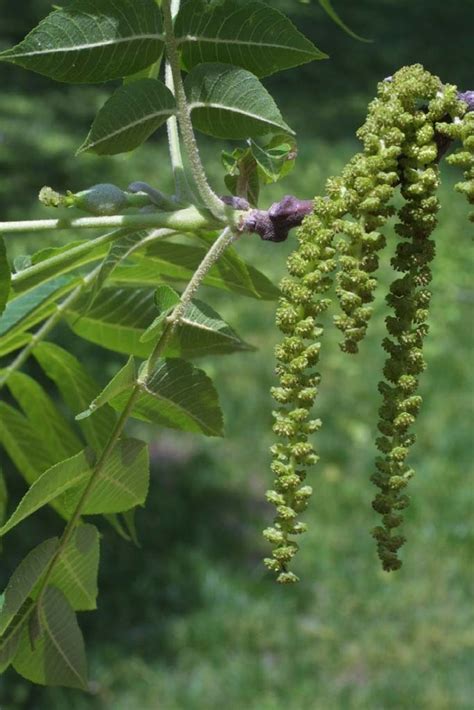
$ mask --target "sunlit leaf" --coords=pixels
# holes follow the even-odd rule
[[[184,0],[177,18],[175,30],[185,67],[188,71],[202,62],[224,62],[244,68],[261,77],[285,69],[328,57],[299,32],[287,17],[270,5],[259,2],[250,2],[242,3],[235,0],[225,0],[219,3],[210,3],[203,0]]]
[[[0,60],[11,62],[59,81],[74,83],[102,82],[127,76],[149,65],[157,59],[162,50],[162,39],[161,17],[157,4],[152,0],[77,0],[45,17],[17,46],[0,53]]]
[[[293,133],[292,129],[285,123],[277,106],[271,96],[256,77],[246,70],[226,64],[208,63],[196,66],[185,79],[185,87],[194,126],[202,132],[218,138],[233,139],[244,139],[271,132]]]

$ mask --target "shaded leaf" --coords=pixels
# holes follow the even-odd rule
[[[142,79],[118,88],[99,111],[85,140],[78,152],[91,152],[101,155],[112,155],[130,151],[136,148],[146,141],[176,110],[174,97],[170,90],[158,79]]]
[[[39,342],[32,353],[48,377],[53,380],[71,410],[75,414],[82,412],[97,395],[99,388],[89,375],[83,365],[71,354],[53,343],[45,342]],[[109,407],[104,407],[93,420],[89,419],[80,422],[80,426],[89,445],[96,451],[101,451],[105,445],[115,424],[116,419],[115,415]]]
[[[82,514],[106,514],[122,512],[144,503],[148,492],[149,478],[149,470],[148,447],[144,442],[134,439],[128,438],[120,440],[108,457],[82,509]],[[77,488],[71,489],[61,498],[61,502],[70,513],[74,510],[86,486],[85,481]]]
[[[30,681],[43,685],[72,687],[85,690],[87,686],[87,675],[85,651],[83,638],[77,622],[76,615],[64,596],[57,588],[51,586],[46,589],[39,608],[39,612],[42,634],[32,650],[27,629],[23,630],[18,650],[13,661],[13,666],[18,673]]]
[[[261,2],[252,2],[242,3],[235,0],[225,0],[219,3],[210,3],[203,0],[185,0],[177,17],[175,31],[182,54],[182,58],[187,71],[204,62],[224,62],[244,68],[261,77],[285,69],[327,57],[297,30],[288,18],[277,10]]]
[[[166,359],[159,364],[146,383],[141,387],[141,391],[134,405],[131,416],[167,427],[192,432],[202,433],[209,436],[221,436],[223,423],[216,390],[212,382],[205,372],[180,359]],[[123,393],[111,400],[111,405],[120,412],[128,398],[128,393]]]
[[[27,418],[17,410],[4,402],[0,402],[0,443],[6,451],[8,455],[27,482],[31,483],[37,479],[39,475],[53,463],[51,455],[46,448],[40,435],[31,425]]]
[[[31,595],[37,583],[42,577],[58,548],[59,538],[52,538],[43,542],[28,553],[18,566],[11,576],[4,593],[4,601],[0,613],[0,635],[2,635],[23,606],[26,601]]]
[[[244,342],[230,326],[208,305],[199,300],[195,299],[187,307],[180,322],[167,345],[165,352],[168,357],[181,357],[185,359],[214,354],[226,354],[238,351],[246,351],[253,350],[252,346]],[[163,314],[156,319],[142,336],[143,341],[157,340],[166,323],[166,309]]]
[[[93,470],[94,460],[89,450],[83,450],[74,456],[58,463],[44,471],[32,484],[11,516],[0,529],[1,537],[27,517],[43,506],[57,498],[68,489],[88,480]]]
[[[226,170],[226,174],[224,179],[226,186],[231,194],[245,198],[254,207],[258,206],[258,201],[260,186],[257,166],[257,162],[254,157],[250,148],[237,148],[231,153],[223,151],[222,156],[222,162]]]
[[[233,139],[244,139],[270,132],[293,133],[292,129],[285,123],[273,99],[257,78],[248,71],[226,64],[209,63],[196,66],[187,76],[185,82],[185,90],[188,98],[193,124],[200,131],[218,138]]]
[[[23,629],[28,623],[32,609],[33,601],[27,600],[21,609],[11,622],[8,628],[0,639],[0,673],[2,673],[11,663],[18,649]]]
[[[41,386],[32,378],[18,371],[10,373],[7,383],[11,393],[23,410],[32,427],[37,431],[41,431],[41,437],[45,447],[54,459],[70,456],[78,452],[82,447],[82,443],[76,435],[64,416],[57,408]]]
[[[88,610],[95,609],[98,590],[97,580],[99,561],[99,534],[97,528],[90,524],[83,524],[76,528],[66,546],[62,551],[55,565],[49,580],[50,584],[60,589],[74,610]]]
[[[11,62],[56,80],[70,83],[101,82],[124,77],[148,66],[157,59],[162,50],[161,16],[155,0],[76,0],[65,7],[54,11],[44,19],[17,46],[0,53],[0,60]]]

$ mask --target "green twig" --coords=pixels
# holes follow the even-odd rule
[[[157,212],[129,215],[119,215],[95,217],[84,217],[73,219],[54,219],[0,222],[0,234],[17,233],[73,229],[94,229],[106,227],[118,227],[136,230],[158,228],[167,228],[179,231],[194,231],[206,229],[216,229],[223,225],[224,217],[217,218],[207,211],[191,206],[190,207],[172,212]],[[235,218],[240,213],[235,212]],[[223,203],[219,200],[222,207]]]
[[[190,165],[194,180],[200,196],[204,204],[216,218],[223,219],[224,210],[222,202],[209,185],[201,160],[191,120],[189,108],[185,93],[180,70],[180,60],[173,28],[173,20],[170,0],[162,0],[162,7],[165,35],[165,42],[167,57],[171,68],[178,114],[178,118],[181,135]]]

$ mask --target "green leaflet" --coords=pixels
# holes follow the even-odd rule
[[[83,298],[68,312],[67,319],[74,332],[83,338],[114,351],[146,358],[150,353],[153,343],[158,337],[164,324],[164,312],[168,310],[162,303],[155,304],[154,291],[150,289],[127,289],[110,287],[103,290],[90,310],[87,310],[87,299]],[[252,346],[245,343],[229,325],[210,307],[199,301],[194,301],[187,309],[182,322],[172,337],[165,351],[166,355],[173,357],[178,356],[186,358],[199,357],[210,354],[224,354],[240,351],[252,350]],[[172,290],[169,286],[160,286],[158,292],[164,289]],[[81,316],[82,308],[86,308],[85,314]],[[157,306],[160,315],[156,318]]]
[[[319,50],[294,27],[290,20],[277,10],[261,2],[250,2],[242,3],[235,0],[225,0],[219,3],[210,3],[203,0],[184,0],[176,20],[175,31],[185,67],[188,71],[198,64],[205,62],[223,62],[241,67],[261,77],[311,61],[325,58],[328,56]]]
[[[103,82],[132,74],[148,66],[158,58],[162,50],[161,16],[157,4],[152,0],[77,0],[53,12],[43,20],[17,46],[0,53],[0,60],[11,62],[59,81],[74,83],[84,83]]]
[[[185,359],[213,354],[225,354],[237,351],[244,351],[253,350],[252,346],[242,341],[235,331],[208,305],[195,298],[187,307],[171,339],[166,348],[165,353],[168,357],[181,357]],[[155,300],[160,314],[142,336],[141,340],[145,342],[156,340],[165,326],[166,316],[179,299],[179,295],[167,286],[161,286],[156,290]],[[170,295],[174,293],[174,299]]]
[[[93,488],[83,506],[81,512],[85,514],[115,513],[124,511],[144,503],[148,489],[149,469],[147,448],[145,443],[134,439],[124,439],[119,441],[101,468]],[[55,501],[68,516],[73,513],[94,470],[95,460],[91,451],[86,449],[46,470],[30,487],[13,513],[0,530],[0,536],[4,535],[23,520],[48,503]]]
[[[0,529],[0,536],[4,535],[20,522],[40,508],[59,497],[62,493],[70,488],[78,485],[89,478],[93,469],[94,459],[91,450],[83,450],[74,456],[58,463],[44,471],[32,484],[11,516]]]
[[[67,314],[68,323],[74,332],[81,337],[111,350],[125,354],[145,358],[150,353],[151,345],[147,343],[141,343],[140,338],[155,316],[156,310],[153,299],[153,290],[147,289],[104,288],[91,308],[87,310],[88,300],[87,296],[79,300]],[[81,315],[85,308],[85,314]]]
[[[58,547],[59,538],[52,538],[43,542],[27,554],[13,573],[4,592],[4,599],[0,614],[0,637],[4,633],[33,591],[37,583],[41,578],[46,570]]]
[[[72,687],[85,690],[87,686],[87,673],[84,643],[74,611],[60,590],[52,586],[46,589],[38,611],[41,634],[32,649],[28,628],[24,627],[21,636],[19,647],[13,661],[13,666],[18,673],[30,681],[43,685]]]
[[[119,240],[127,234],[127,230],[113,230],[115,231],[94,240],[85,240],[72,242],[64,246],[47,248],[41,250],[32,256],[32,266],[19,273],[12,276],[12,289],[15,294],[19,295],[34,288],[37,284],[47,281],[54,277],[68,272],[79,267],[98,260],[107,254],[108,243]]]
[[[32,353],[45,372],[55,383],[64,399],[74,414],[83,411],[95,397],[99,388],[89,375],[81,363],[71,354],[53,343],[45,342],[39,342]],[[109,407],[105,407],[94,419],[80,422],[80,426],[87,442],[95,451],[100,452],[105,445],[115,424],[116,417]]]
[[[120,440],[113,450],[102,468],[94,486],[82,509],[82,513],[86,515],[119,513],[144,504],[148,493],[149,477],[149,469],[148,448],[145,442],[129,438]],[[69,489],[61,498],[61,502],[71,515],[82,495],[86,482],[84,482],[78,487]]]
[[[87,138],[77,152],[91,152],[101,155],[112,155],[130,151],[136,148],[146,141],[176,110],[174,97],[170,90],[159,79],[142,79],[129,84],[125,85],[116,90],[97,114]]]
[[[213,436],[221,436],[223,427],[222,416],[215,387],[205,372],[180,359],[166,359],[159,364],[146,383],[141,385],[141,391],[134,405],[131,416],[166,427]],[[110,403],[116,410],[121,411],[130,394],[126,390],[112,399]]]
[[[137,373],[134,358],[130,357],[126,365],[122,368],[106,386],[99,395],[92,401],[87,410],[77,415],[75,419],[79,420],[84,419],[92,414],[99,408],[108,402],[123,391],[130,391],[137,382]]]
[[[51,399],[37,382],[26,374],[19,372],[11,372],[8,379],[7,385],[12,395],[23,410],[34,430],[41,433],[41,438],[45,447],[54,460],[75,454],[82,448],[82,443],[66,420],[63,414],[59,412]]]
[[[185,89],[194,126],[202,132],[218,138],[231,139],[244,139],[271,132],[294,134],[292,130],[284,121],[274,100],[255,76],[246,70],[226,64],[216,63],[198,64],[185,79]]]
[[[0,316],[3,312],[9,295],[11,278],[11,272],[7,257],[6,247],[3,239],[0,235]]]
[[[54,302],[75,286],[73,277],[60,276],[52,281],[39,285],[31,291],[8,302],[4,312],[0,319],[0,336],[3,340],[6,336],[10,337],[20,332],[24,332],[51,314],[54,310]]]
[[[97,607],[96,601],[98,592],[97,580],[99,563],[99,534],[97,528],[90,524],[83,524],[76,528],[66,546],[57,560],[48,582],[61,590],[74,610],[91,610]]]
[[[44,444],[40,435],[32,426],[26,417],[17,410],[4,402],[0,402],[0,443],[6,451],[8,455],[24,478],[29,483],[35,481],[44,470],[51,466],[54,461]]]

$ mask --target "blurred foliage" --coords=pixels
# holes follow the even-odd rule
[[[403,570],[391,576],[381,571],[369,533],[375,519],[370,507],[378,396],[376,386],[382,362],[383,293],[392,272],[387,262],[371,332],[357,359],[340,354],[334,334],[324,344],[322,395],[317,409],[325,424],[317,440],[322,460],[312,475],[315,495],[307,515],[310,532],[303,542],[297,571],[304,581],[294,590],[275,586],[260,565],[265,547],[260,532],[272,515],[262,496],[271,478],[268,468],[272,402],[268,393],[273,380],[273,306],[212,293],[212,304],[259,352],[205,361],[205,368],[217,379],[226,415],[227,440],[207,442],[167,432],[139,431],[151,440],[154,469],[149,505],[137,516],[141,550],[118,539],[111,530],[104,529],[99,611],[81,618],[92,661],[93,695],[34,688],[9,672],[0,681],[0,707],[10,710],[113,709],[214,710],[223,707],[254,710],[401,709],[459,710],[472,707],[473,688],[472,531],[468,522],[473,509],[471,412],[474,387],[472,371],[473,307],[471,236],[462,199],[452,193],[455,174],[445,166],[430,334],[427,340],[428,371],[423,379],[423,405],[412,462],[418,473],[412,484]],[[372,44],[357,43],[339,30],[317,5],[280,0],[273,4],[291,12],[294,20],[331,58],[265,81],[300,136],[297,167],[288,180],[262,194],[266,204],[288,192],[311,198],[357,149],[354,135],[378,81],[403,64],[419,61],[444,79],[472,89],[472,35],[474,4],[456,1],[367,0],[333,5],[353,30],[374,40]],[[170,190],[163,131],[137,155],[105,159],[74,155],[109,87],[71,87],[52,83],[12,67],[0,67],[0,210],[3,218],[49,214],[35,199],[42,184],[77,190],[99,181],[126,185],[137,178]],[[19,39],[51,6],[46,0],[0,1],[0,47]],[[6,539],[0,587],[17,562],[34,544],[61,529],[54,513],[44,511],[24,524],[14,546]],[[119,358],[82,342],[63,327],[57,330],[58,341],[75,352],[102,383],[117,369]],[[241,252],[274,279],[282,274],[291,239],[284,245],[261,243],[252,238],[238,245]],[[223,189],[217,142],[201,142],[212,178]],[[14,238],[11,254],[30,252],[54,240],[48,236]],[[20,495],[24,485],[7,467],[8,487],[12,497]]]

